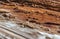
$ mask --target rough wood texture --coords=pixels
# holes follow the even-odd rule
[[[60,39],[60,1],[59,0],[55,1],[57,0],[0,0],[0,38],[3,39],[10,39],[8,38],[13,39]]]

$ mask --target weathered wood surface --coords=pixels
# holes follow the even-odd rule
[[[3,39],[10,39],[8,38],[13,39],[60,39],[60,1],[58,0],[59,1],[54,0],[56,1],[50,0],[42,0],[44,1],[40,0],[35,1],[37,0],[0,0],[0,38]]]

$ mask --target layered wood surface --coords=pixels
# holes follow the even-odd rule
[[[27,27],[33,30],[36,29],[43,32],[51,33],[51,34],[60,34],[60,1],[59,0],[9,0],[8,2],[7,0],[2,0],[0,1],[0,16],[2,14],[2,15],[4,18],[7,18],[5,20],[10,20],[10,19],[14,21],[16,21],[16,20],[14,20],[16,18],[18,21],[16,23],[20,25],[23,25],[23,27]],[[13,15],[6,15],[9,14],[9,13]],[[12,30],[14,29],[15,30],[13,27]],[[22,21],[22,23],[20,23]],[[6,14],[6,13],[8,13]],[[20,20],[22,20],[20,21]],[[2,22],[0,21],[0,22]],[[0,18],[1,19],[1,18]],[[0,23],[1,24],[1,23]],[[1,26],[0,27],[1,27]],[[23,28],[24,29],[24,28]],[[8,30],[9,30],[9,29]]]

